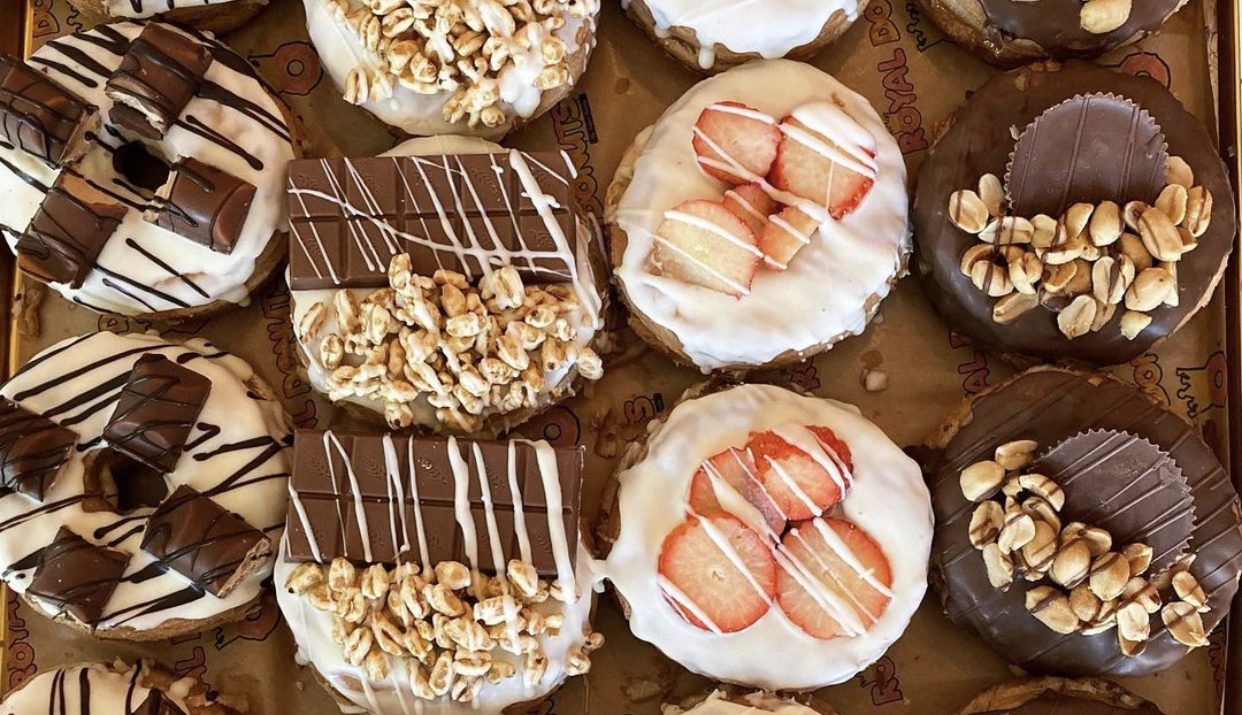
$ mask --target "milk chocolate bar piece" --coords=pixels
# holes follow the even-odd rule
[[[576,557],[583,456],[582,448],[555,448],[555,475],[545,475],[560,488],[561,511],[550,515],[543,471],[535,446],[526,442],[497,442],[298,430],[295,439],[295,462],[290,484],[294,494],[287,518],[288,560],[329,562],[337,556],[361,563],[421,562],[418,526],[421,522],[431,564],[449,560],[471,562],[455,508],[456,490],[452,451],[456,448],[468,487],[468,510],[478,546],[478,569],[494,572],[490,543],[492,522],[505,559],[520,558],[524,533],[533,565],[545,578],[558,575],[552,526],[558,522],[564,533],[570,559]],[[483,472],[492,508],[490,515],[479,479]],[[518,494],[514,494],[510,483],[510,456]],[[386,450],[385,440],[391,440],[391,452]]]
[[[93,202],[80,197],[65,174],[61,174],[17,243],[18,267],[26,274],[41,281],[67,284],[73,288],[80,288],[105,245],[125,216],[125,208],[118,204]]]
[[[266,536],[237,515],[226,510],[211,499],[188,486],[182,484],[149,516],[143,537],[142,548],[196,585],[221,598],[227,597],[239,582],[260,568],[271,553],[271,542]]]
[[[211,382],[207,377],[176,363],[161,355],[145,355],[136,362],[103,434],[113,449],[164,473],[174,470],[187,438],[210,392]]]
[[[97,109],[63,87],[50,78],[9,55],[0,53],[0,134],[8,144],[56,165],[68,164],[81,157],[87,148],[86,134],[98,128],[99,120]]]
[[[288,200],[293,236],[290,257],[290,287],[295,290],[347,287],[371,288],[387,286],[387,270],[393,254],[409,253],[415,275],[430,275],[440,268],[458,271],[474,281],[486,274],[484,268],[512,264],[529,283],[570,282],[577,237],[573,174],[565,156],[559,152],[525,153],[514,150],[497,154],[302,160],[290,162]],[[532,197],[543,199],[545,215]]]
[[[40,559],[28,591],[33,596],[87,625],[93,626],[100,618],[107,603],[125,571],[129,560],[129,555],[92,544],[66,527],[61,527],[54,542],[40,551]]]
[[[109,116],[117,124],[150,139],[160,139],[176,121],[186,106],[198,91],[201,81],[213,59],[207,48],[182,33],[157,24],[148,24],[130,45],[120,65],[108,80],[105,89],[106,95],[116,103]]]
[[[256,186],[190,156],[177,162],[172,168],[168,182],[157,193],[158,203],[144,216],[146,220],[217,252],[227,254],[231,253],[241,232],[256,193]]]
[[[19,491],[41,502],[46,492],[61,472],[78,440],[76,433],[7,399],[0,398],[0,482],[4,489]]]

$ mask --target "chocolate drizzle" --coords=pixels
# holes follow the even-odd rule
[[[73,189],[63,173],[46,196],[30,224],[16,245],[19,268],[29,276],[45,282],[65,283],[74,288],[81,287],[107,241],[116,230],[127,212],[121,205],[90,202],[80,196],[84,189]]]
[[[148,355],[139,359],[135,364],[104,432],[104,437],[114,449],[162,472],[169,472],[173,470],[211,388],[210,380],[199,373],[181,366],[160,355]]]
[[[109,78],[106,85],[106,95],[117,104],[109,114],[114,122],[143,136],[153,139],[160,139],[176,121],[192,98],[198,93],[199,85],[212,61],[211,55],[202,44],[184,34],[158,24],[148,24],[127,49],[120,65]]]
[[[130,558],[126,554],[95,546],[63,526],[54,541],[38,552],[38,563],[28,593],[46,603],[61,614],[67,614],[84,624],[93,626],[99,620],[108,601],[120,580]]]
[[[77,440],[77,434],[7,399],[0,398],[0,483],[5,489],[19,491],[36,500],[42,501],[48,488],[53,484],[68,459]]]
[[[162,191],[156,205],[146,218],[156,224],[219,253],[231,253],[240,234],[256,193],[254,186],[226,172],[193,158],[188,157],[174,164],[167,188]]]
[[[97,123],[96,108],[86,103],[48,77],[6,54],[0,54],[0,132],[10,144],[52,165],[58,165],[74,159],[80,153],[81,147],[75,147],[90,126]]]

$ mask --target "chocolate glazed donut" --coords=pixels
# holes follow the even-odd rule
[[[983,347],[1023,363],[1019,355],[1047,361],[1069,360],[1103,365],[1118,364],[1142,355],[1175,331],[1209,300],[1226,266],[1236,231],[1234,195],[1213,140],[1201,123],[1157,82],[1074,60],[1063,65],[1048,63],[1015,70],[990,79],[953,115],[920,172],[913,209],[917,269],[929,298],[948,323]],[[1104,329],[1070,340],[1059,331],[1055,315],[1044,309],[1031,310],[1005,326],[992,320],[993,300],[977,289],[959,267],[962,254],[978,239],[954,226],[948,214],[949,197],[954,191],[974,187],[983,173],[1005,178],[1010,155],[1016,144],[1012,131],[1021,131],[1046,110],[1074,96],[1109,93],[1130,100],[1149,113],[1164,133],[1170,156],[1181,156],[1193,170],[1196,183],[1207,187],[1214,199],[1210,226],[1200,238],[1198,248],[1184,255],[1178,266],[1179,306],[1162,307],[1150,314],[1153,322],[1132,341],[1119,332],[1120,311]],[[1113,165],[1118,159],[1111,150],[1092,156],[1086,143],[1077,166]],[[1143,197],[1115,197],[1122,202]],[[1070,194],[1069,201],[1083,200]]]

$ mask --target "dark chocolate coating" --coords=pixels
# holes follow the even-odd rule
[[[242,567],[251,566],[270,552],[270,542],[266,536],[235,514],[226,510],[211,499],[188,486],[182,484],[149,517],[143,535],[142,548],[199,587],[217,596],[227,596],[240,574],[250,570]]]
[[[1020,354],[1051,361],[1067,359],[1105,365],[1125,362],[1148,351],[1159,340],[1170,334],[1194,312],[1221,275],[1233,245],[1236,228],[1235,199],[1222,162],[1206,129],[1165,89],[1150,79],[1132,76],[1082,62],[1068,62],[1061,70],[1048,71],[1036,66],[1005,73],[985,83],[954,115],[951,127],[937,143],[921,169],[913,209],[917,267],[930,300],[951,325],[984,348],[1005,354]],[[960,270],[961,255],[978,239],[952,225],[948,215],[949,196],[956,190],[976,187],[979,177],[988,172],[1004,178],[1009,155],[1015,146],[1010,127],[1024,128],[1046,109],[1077,95],[1109,92],[1130,99],[1147,111],[1165,132],[1169,154],[1183,157],[1194,171],[1195,181],[1210,190],[1214,201],[1210,227],[1199,240],[1198,248],[1184,255],[1178,265],[1179,307],[1160,307],[1150,313],[1153,322],[1134,340],[1127,340],[1118,329],[1123,309],[1101,330],[1070,341],[1058,330],[1055,313],[1041,308],[1032,309],[1007,326],[992,321],[993,299],[986,296]],[[1083,157],[1083,161],[1113,166],[1117,156]]]
[[[256,193],[255,186],[226,172],[188,156],[172,167],[172,182],[168,197],[159,204],[154,223],[219,253],[230,254],[240,234]]]
[[[41,502],[47,490],[52,485],[67,461],[77,440],[76,433],[5,398],[0,398],[0,483],[5,489],[19,491]]]
[[[9,55],[0,53],[0,134],[8,144],[53,164],[60,164],[76,130],[97,111],[95,107],[86,103],[48,77]]]
[[[52,543],[38,552],[38,564],[27,594],[38,598],[62,613],[67,613],[86,625],[94,625],[100,618],[106,605],[127,567],[129,558],[126,554],[94,545],[63,526]]]
[[[1242,525],[1239,521],[1239,501],[1227,473],[1209,447],[1185,420],[1153,402],[1133,387],[1106,376],[1090,376],[1055,368],[1036,368],[978,395],[945,431],[946,447],[930,456],[927,466],[937,526],[932,550],[932,581],[951,620],[976,632],[1006,659],[1030,671],[1071,675],[1139,676],[1168,668],[1190,651],[1175,641],[1158,617],[1152,620],[1152,637],[1141,655],[1126,658],[1120,652],[1115,630],[1091,636],[1056,634],[1025,611],[1024,599],[1030,584],[1020,579],[1004,593],[989,584],[982,556],[969,542],[969,523],[974,507],[962,494],[959,481],[960,470],[977,461],[991,458],[996,446],[1015,439],[1032,439],[1047,447],[1087,430],[1113,430],[1138,436],[1168,452],[1188,483],[1195,516],[1189,547],[1197,557],[1190,570],[1208,594],[1210,610],[1202,618],[1209,633],[1226,615],[1242,569]],[[1154,524],[1164,523],[1183,507],[1175,490],[1161,491],[1149,500],[1118,499],[1106,506],[1116,485],[1104,479],[1097,490],[1089,488],[1093,474],[1082,474],[1069,494],[1065,514],[1098,514],[1131,506]]]
[[[111,111],[110,116],[117,124],[149,138],[159,139],[174,124],[188,103],[196,94],[203,77],[213,60],[210,51],[197,40],[158,24],[148,24],[128,48],[120,65],[108,80],[106,86],[107,96],[130,111]],[[139,109],[123,105],[123,101],[135,102]]]
[[[1040,45],[1049,56],[1058,58],[1087,57],[1098,55],[1136,35],[1142,36],[1158,30],[1168,16],[1178,8],[1181,0],[1134,0],[1129,18],[1121,27],[1109,33],[1094,34],[1082,29],[1080,18],[1081,0],[979,0],[989,22],[985,30],[995,43],[1003,37],[1028,39]]]
[[[73,288],[80,288],[103,248],[125,216],[125,208],[117,204],[94,203],[78,197],[68,185],[66,175],[62,174],[47,194],[29,225],[17,242],[18,266],[24,273],[40,281],[66,284]]]
[[[173,470],[211,388],[211,381],[201,374],[180,365],[161,355],[146,355],[137,361],[121,394],[103,435],[112,448],[159,471],[167,473]]]

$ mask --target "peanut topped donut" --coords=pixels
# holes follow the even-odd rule
[[[634,142],[617,173],[607,197],[612,259],[620,294],[632,312],[631,324],[640,336],[675,359],[707,371],[772,367],[796,362],[827,349],[845,337],[861,333],[904,268],[910,248],[904,162],[897,145],[868,101],[812,66],[785,60],[764,60],[739,67],[697,84]]]
[[[0,715],[27,715],[31,713],[80,713],[84,715],[237,715],[237,711],[214,701],[207,686],[192,678],[179,678],[145,660],[132,667],[120,661],[113,664],[92,663],[65,667],[43,672],[24,683],[0,704]]]
[[[168,320],[205,316],[244,301],[275,269],[283,256],[286,219],[282,198],[287,164],[294,156],[288,112],[241,57],[210,36],[155,23],[122,22],[48,41],[26,63],[0,56],[0,232],[18,255],[18,267],[28,276],[48,283],[67,298],[94,310]]]
[[[627,612],[632,632],[693,672],[723,681],[768,690],[808,690],[848,680],[879,658],[904,631],[925,593],[932,526],[930,503],[917,466],[875,426],[847,405],[770,386],[741,385],[681,402],[642,446],[637,446],[622,461],[615,507],[603,530],[612,542],[604,568]]]
[[[0,564],[5,582],[36,609],[57,620],[107,639],[154,640],[197,631],[241,618],[258,596],[283,525],[290,431],[280,405],[246,363],[197,338],[184,344],[169,343],[154,335],[101,333],[64,340],[33,357],[0,390],[0,453],[4,491],[0,499]]]

